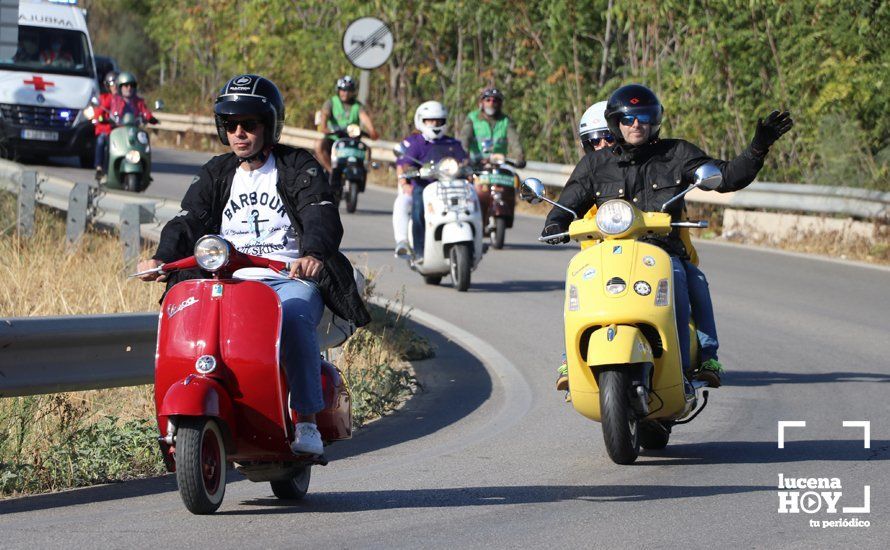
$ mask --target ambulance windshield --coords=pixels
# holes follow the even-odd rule
[[[38,72],[95,77],[93,64],[86,35],[81,31],[19,25],[18,48],[13,58],[0,59],[0,70],[11,70],[31,72]]]

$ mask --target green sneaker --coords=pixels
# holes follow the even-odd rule
[[[707,382],[710,387],[717,388],[721,386],[721,375],[725,372],[720,362],[713,358],[712,358],[702,363],[696,375],[696,379],[698,380]]]
[[[559,391],[568,391],[568,372],[567,361],[564,354],[562,363],[558,370],[558,378],[556,388]]]

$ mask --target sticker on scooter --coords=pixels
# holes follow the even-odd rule
[[[585,271],[582,276],[582,280],[587,280],[591,279],[596,276],[596,271],[594,268],[590,268]]]
[[[648,267],[654,267],[656,263],[655,259],[651,256],[644,256],[643,259],[643,264]]]
[[[181,311],[197,303],[199,300],[193,296],[191,296],[182,302],[178,305],[170,305],[168,308],[168,318],[170,318]]]
[[[613,247],[613,254],[622,254],[622,247],[621,245],[617,245]]]
[[[217,283],[212,286],[212,290],[211,297],[216,298],[221,297],[223,294],[223,285]]]
[[[589,266],[589,264],[585,264],[573,272],[571,274],[572,278],[573,277],[577,276],[580,272]]]

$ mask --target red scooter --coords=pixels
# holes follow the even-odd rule
[[[492,154],[487,158],[486,162],[475,171],[474,180],[483,215],[484,233],[488,234],[491,246],[499,250],[504,246],[506,230],[512,227],[514,221],[515,195],[519,180],[515,172],[509,168],[512,163],[501,154]]]
[[[289,447],[294,438],[295,413],[290,410],[285,373],[280,363],[281,305],[276,292],[262,282],[234,279],[231,274],[243,267],[263,267],[283,272],[287,264],[241,253],[220,236],[207,235],[197,241],[194,255],[148,271],[164,274],[199,267],[214,274],[212,279],[185,280],[170,289],[163,301],[159,319],[155,374],[155,398],[160,447],[168,471],[176,473],[180,495],[188,510],[197,515],[216,512],[224,497],[227,467],[230,462],[251,481],[270,482],[273,493],[281,499],[300,499],[307,493],[312,465],[327,463],[323,456],[295,455]],[[317,425],[325,444],[352,437],[351,394],[337,367],[323,360],[321,370],[325,409],[317,415]]]

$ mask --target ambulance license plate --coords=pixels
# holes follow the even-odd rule
[[[21,132],[22,139],[26,139],[44,141],[58,141],[59,137],[58,132],[27,129],[23,129]]]

